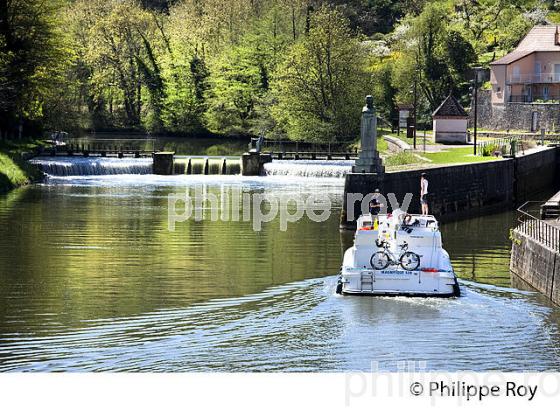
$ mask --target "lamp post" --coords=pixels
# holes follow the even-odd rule
[[[474,110],[474,142],[473,140],[474,146],[474,155],[477,156],[477,138],[478,104],[478,97],[477,99],[478,89],[479,75],[483,69],[482,67],[474,67],[474,83],[473,88]]]
[[[414,87],[413,91],[414,97],[413,95],[414,100],[413,115],[414,120],[413,141],[413,147],[415,151],[417,147],[416,140],[417,142],[417,115],[418,93],[418,79],[419,69],[417,66],[415,69]]]

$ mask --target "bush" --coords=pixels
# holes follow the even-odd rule
[[[485,156],[493,156],[494,152],[495,152],[501,149],[500,148],[497,144],[488,144],[484,146],[482,150],[482,155]]]
[[[383,162],[387,166],[394,166],[412,164],[422,162],[417,156],[410,152],[405,151],[386,157]]]

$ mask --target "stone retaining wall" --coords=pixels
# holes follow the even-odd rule
[[[481,90],[478,94],[478,127],[495,130],[523,130],[530,131],[532,127],[532,120],[533,112],[537,113],[538,118],[536,130],[544,127],[548,130],[556,130],[560,129],[560,104],[556,103],[508,103],[501,105],[491,105],[491,90]],[[474,110],[471,109],[470,114],[469,126],[472,127],[474,122],[473,120]]]
[[[560,182],[560,169],[557,167],[560,162],[560,148],[541,150],[522,156],[516,158],[514,162],[516,168],[515,191],[515,197],[516,203],[521,203],[533,199],[535,193],[543,192],[557,187]]]
[[[510,265],[510,270],[519,278],[533,287],[555,303],[560,305],[560,251],[551,249],[544,246],[533,239],[519,232],[513,231],[513,241]]]
[[[365,195],[378,188],[385,194],[394,193],[400,203],[408,192],[414,196],[408,212],[417,214],[420,210],[419,196],[420,186],[420,174],[427,171],[429,183],[429,194],[430,212],[441,220],[454,220],[464,218],[474,214],[489,213],[513,208],[517,204],[528,199],[534,194],[554,187],[560,180],[560,172],[557,168],[560,160],[560,148],[548,148],[517,158],[470,164],[445,166],[424,170],[413,170],[394,172],[388,172],[384,174],[348,174],[345,183],[344,203],[341,218],[341,228],[354,229],[356,220],[348,220],[347,209],[347,193],[358,193]],[[360,203],[355,203],[353,207],[355,216],[360,216]]]

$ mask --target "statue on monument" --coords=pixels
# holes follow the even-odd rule
[[[369,95],[367,96],[366,97],[366,104],[363,109],[363,111],[374,111],[373,98],[373,96]]]
[[[372,96],[368,95],[366,98],[366,105],[362,108],[361,127],[361,147],[359,157],[355,162],[352,172],[357,173],[384,173],[384,168],[381,164],[381,160],[377,148],[377,117]]]

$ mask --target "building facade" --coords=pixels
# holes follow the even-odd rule
[[[531,30],[514,51],[491,64],[492,104],[545,102],[560,101],[560,35],[558,26],[536,26]]]
[[[502,130],[508,129],[515,130],[538,131],[541,127],[549,130],[558,129],[560,122],[560,32],[559,27],[551,25],[533,27],[530,31],[514,50],[490,65],[490,76],[491,90],[479,92],[479,127]]]

